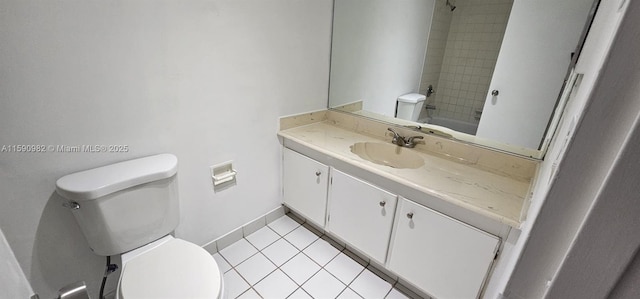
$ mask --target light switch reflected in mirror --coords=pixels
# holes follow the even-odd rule
[[[409,0],[404,1],[382,0],[335,0],[329,98],[328,107],[398,125],[431,127],[448,132],[452,130],[454,137],[461,140],[529,156],[539,155],[548,126],[556,108],[558,99],[569,72],[577,57],[572,57],[584,40],[585,29],[592,19],[594,0],[540,1],[508,0]],[[398,114],[398,97],[413,93],[428,95],[413,114]]]

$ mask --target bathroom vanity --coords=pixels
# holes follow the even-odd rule
[[[537,161],[494,151],[426,134],[421,135],[425,139],[413,149],[401,148],[391,144],[391,134],[384,123],[355,117],[335,111],[323,111],[281,119],[280,135],[283,145],[283,202],[290,209],[368,258],[374,263],[435,298],[475,298],[480,297],[505,239],[512,228],[519,228],[528,205],[529,191],[537,166]],[[402,136],[415,136],[416,132],[395,127]]]

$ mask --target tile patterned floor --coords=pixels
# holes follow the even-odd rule
[[[312,298],[320,299],[331,298],[372,298],[410,298],[387,281],[379,277],[366,267],[366,263],[326,237],[317,235],[288,216],[283,216],[265,227],[229,246],[213,255],[224,273],[225,285],[229,298],[250,298],[281,299]]]

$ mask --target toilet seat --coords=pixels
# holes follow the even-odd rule
[[[222,293],[222,276],[214,259],[208,252],[201,247],[183,240],[171,238],[159,245],[125,262],[121,274],[117,292],[119,299],[166,298],[198,298],[209,299],[220,298]]]

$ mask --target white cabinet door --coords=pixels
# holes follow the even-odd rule
[[[283,200],[286,205],[309,220],[324,228],[325,223],[329,167],[325,165],[284,147],[283,168]]]
[[[329,219],[327,225],[328,230],[384,265],[386,258],[397,200],[397,196],[332,168],[329,201]]]
[[[401,198],[399,203],[396,223],[388,267],[395,272],[434,297],[441,299],[477,298],[492,263],[500,240],[494,236],[405,199]]]
[[[537,149],[544,136],[545,130],[561,89],[571,58],[571,54],[575,49],[584,26],[593,0],[558,1],[554,0],[537,0],[535,1],[514,1],[491,81],[489,91],[483,109],[476,136],[524,147]],[[491,96],[491,90],[499,90],[499,95]]]

